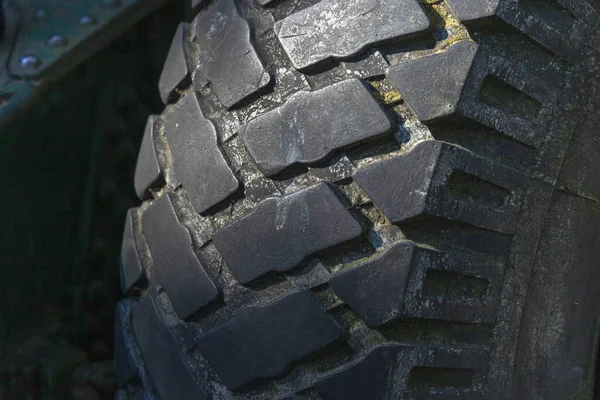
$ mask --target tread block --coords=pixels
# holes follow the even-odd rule
[[[410,242],[400,242],[378,256],[337,274],[330,281],[330,285],[339,297],[351,307],[370,327],[378,326],[402,317],[415,317],[450,320],[477,323],[494,321],[501,287],[501,278],[502,264],[491,260],[455,253],[445,253],[416,246]],[[443,285],[439,285],[434,276],[445,272]]]
[[[447,0],[447,1],[457,18],[464,22],[489,17],[494,15],[498,6],[500,0]]]
[[[156,200],[144,213],[142,218],[143,230],[149,247],[153,262],[152,270],[158,284],[164,288],[175,310],[180,318],[185,318],[204,307],[217,297],[218,291],[192,250],[192,242],[189,232],[180,223],[177,217],[169,193]]]
[[[295,267],[307,256],[313,253],[357,237],[362,233],[362,228],[342,203],[328,184],[321,183],[283,197],[272,197],[262,201],[252,213],[229,225],[216,233],[213,239],[214,244],[237,279],[244,284],[272,271],[286,271]]]
[[[461,221],[482,228],[506,234],[515,233],[519,218],[520,200],[527,185],[527,179],[523,174],[480,157],[463,149],[443,142],[427,141],[420,143],[409,152],[359,169],[353,177],[388,219],[394,223],[400,223],[423,214]],[[448,185],[452,175],[459,171],[474,178],[456,185]],[[498,193],[506,193],[500,207],[497,203]]]
[[[185,41],[186,35],[189,25],[185,23],[180,23],[173,38],[158,84],[159,93],[164,104],[168,103],[176,89],[180,88],[182,83],[188,78],[190,73],[188,65],[188,56],[185,47]]]
[[[203,80],[211,85],[216,95],[223,105],[229,108],[269,84],[271,78],[259,58],[250,40],[250,29],[248,23],[240,16],[233,0],[224,0],[216,2],[198,15],[195,20],[196,40],[200,54],[198,68]]]
[[[477,52],[478,47],[476,43],[464,40],[451,46],[443,52],[434,54],[411,60],[394,65],[389,68],[388,76],[397,88],[418,117],[423,121],[427,121],[454,113]]]
[[[171,151],[175,176],[182,184],[186,191],[195,210],[199,213],[204,212],[229,196],[237,190],[239,182],[227,164],[217,143],[217,135],[215,127],[211,121],[204,117],[195,94],[191,92],[182,99],[174,110],[167,113],[164,119],[165,135]]]
[[[397,38],[427,30],[431,24],[416,0],[381,0],[377,1],[351,0],[340,2],[333,0],[323,0],[318,3],[297,12],[276,23],[275,32],[296,69],[304,69],[330,58],[344,58],[354,55],[369,45],[393,38]]]
[[[312,163],[320,160],[336,149],[387,132],[392,126],[384,111],[359,79],[348,79],[323,89],[312,92],[297,92],[283,105],[251,121],[241,129],[240,134],[246,146],[262,172],[268,176],[273,175],[296,163]]]
[[[368,260],[356,266],[338,273],[331,278],[330,285],[337,295],[346,303],[371,327],[382,325],[402,315],[405,295],[412,259],[414,246],[408,241],[395,245],[384,253]]]
[[[263,306],[251,306],[244,309],[235,317],[223,325],[211,331],[199,339],[198,348],[227,387],[232,390],[244,385],[258,378],[274,377],[284,372],[293,362],[303,358],[341,339],[344,333],[334,320],[323,311],[308,292],[295,292]]]
[[[482,388],[484,383],[487,355],[485,351],[472,349],[455,349],[438,347],[422,348],[391,344],[374,347],[364,359],[352,365],[333,372],[315,384],[313,389],[327,400],[332,399],[358,400],[367,399],[382,400],[397,397],[399,393],[408,393],[412,399],[466,399],[483,398]],[[456,377],[466,375],[468,379],[444,381],[437,379],[440,375]],[[415,374],[412,370],[428,368],[430,374]],[[418,380],[425,375],[425,382]],[[459,375],[458,371],[465,373]]]
[[[144,275],[142,264],[139,253],[139,246],[134,233],[134,214],[137,213],[137,209],[129,209],[127,213],[126,217],[121,250],[121,266],[120,271],[121,289],[124,294],[130,291]]]
[[[545,140],[547,123],[554,112],[560,82],[551,83],[489,49],[469,41],[460,41],[442,52],[403,62],[390,67],[388,75],[408,104],[421,120],[426,121],[455,114],[474,120],[497,130],[531,147],[538,147]]]
[[[133,303],[132,310],[132,328],[149,376],[162,399],[207,399],[211,398],[198,384],[196,380],[191,374],[183,358],[178,344],[173,335],[164,324],[151,297],[146,296]]]
[[[155,130],[154,129],[156,118],[155,114],[148,117],[139,152],[134,177],[134,185],[137,195],[140,200],[147,198],[147,193],[148,189],[153,188],[163,183],[164,181],[159,163],[154,141]]]
[[[398,368],[398,357],[401,350],[400,346],[392,345],[374,347],[362,361],[327,376],[314,385],[315,390],[326,399],[343,399],[347,400],[356,399],[388,399],[393,387],[399,384],[394,380],[403,378],[395,372]]]

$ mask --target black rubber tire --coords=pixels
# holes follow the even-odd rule
[[[158,86],[167,107],[162,115],[149,118],[134,179],[142,204],[128,213],[124,234],[121,275],[126,299],[119,303],[115,342],[119,399],[290,399],[564,399],[589,397],[593,387],[600,294],[598,289],[600,162],[597,62],[600,58],[599,2],[577,0],[430,0],[199,0],[195,21],[179,25]]]

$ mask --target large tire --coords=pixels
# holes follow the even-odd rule
[[[200,0],[195,21],[178,27],[159,84],[166,111],[149,119],[134,179],[142,204],[128,213],[124,234],[121,277],[127,298],[119,304],[115,346],[120,399],[284,399],[552,399],[585,398],[592,391],[599,303],[598,264],[600,257],[599,202],[600,107],[598,2],[577,0],[453,0],[440,2],[408,0]]]

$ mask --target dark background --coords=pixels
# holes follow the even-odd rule
[[[112,351],[114,309],[119,297],[119,256],[122,232],[126,210],[138,204],[133,188],[133,173],[143,130],[148,114],[161,112],[162,106],[157,89],[158,78],[173,34],[184,13],[179,2],[173,2],[154,13],[48,89],[36,103],[0,134],[0,348],[0,399],[112,399],[114,395]]]

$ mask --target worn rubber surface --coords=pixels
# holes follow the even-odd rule
[[[447,0],[438,2],[410,0],[196,0],[197,18],[178,28],[158,86],[166,111],[149,119],[134,180],[142,204],[128,213],[123,244],[122,273],[124,294],[130,296],[119,304],[116,338],[119,399],[551,399],[587,398],[592,387],[600,294],[598,289],[600,169],[600,112],[598,3],[569,0]]]

